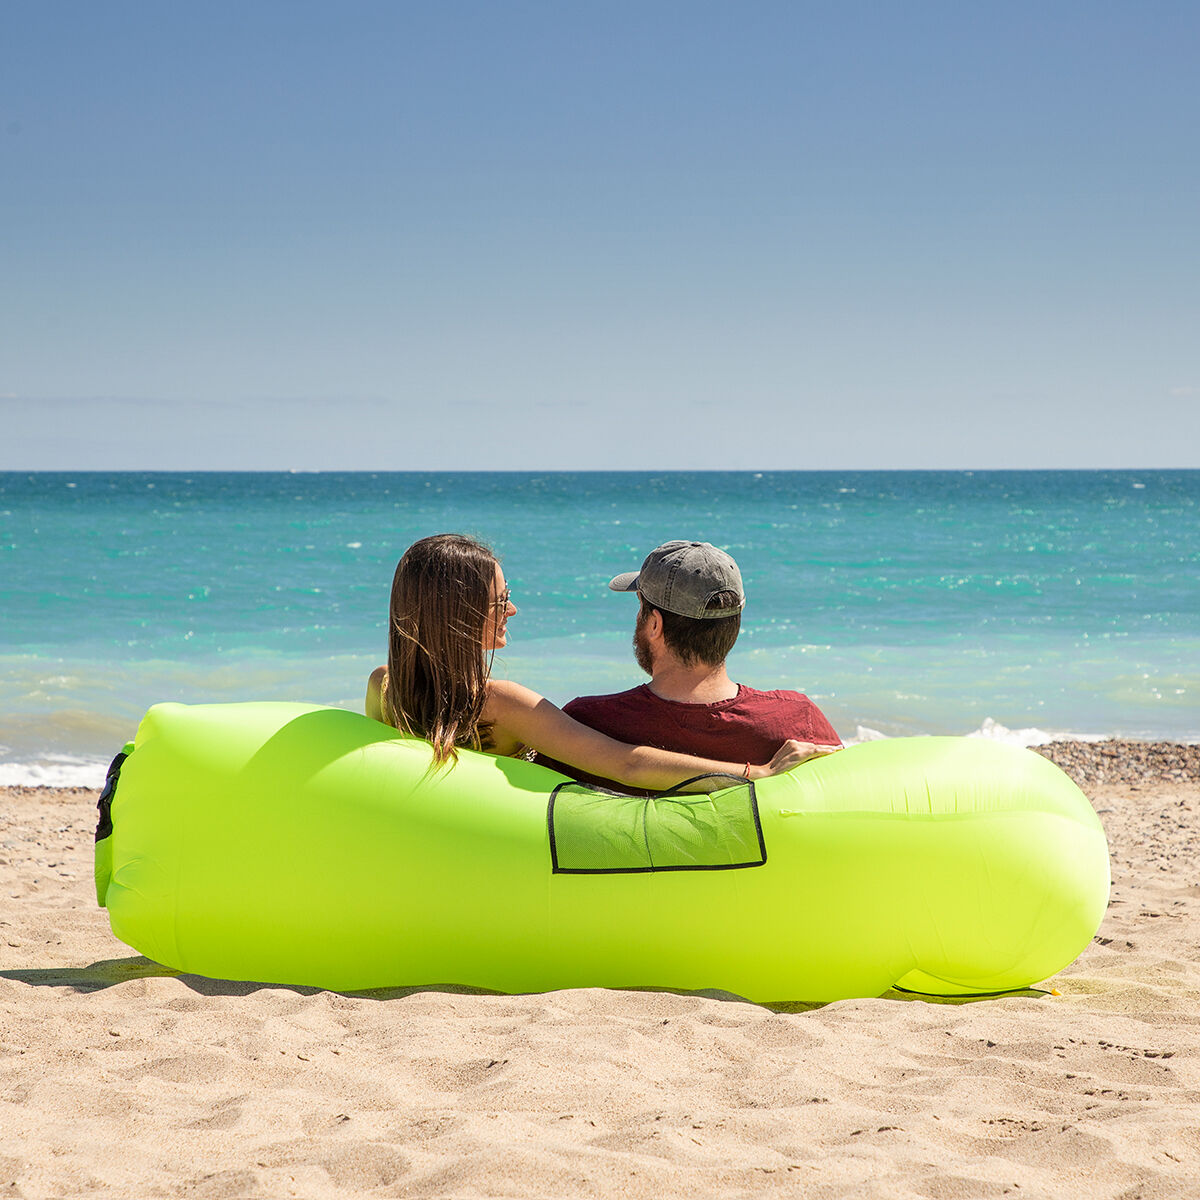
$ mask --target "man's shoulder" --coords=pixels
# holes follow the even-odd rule
[[[774,728],[786,730],[785,736],[832,744],[840,741],[838,734],[820,707],[804,693],[788,689],[761,691],[740,685],[737,704],[738,711],[744,720],[773,724]]]
[[[796,704],[809,705],[813,703],[807,695],[791,689],[780,689],[764,690],[756,689],[740,683],[737,702],[784,704]]]

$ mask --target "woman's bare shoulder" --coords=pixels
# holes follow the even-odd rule
[[[527,749],[527,738],[524,732],[529,722],[529,714],[544,700],[536,693],[512,681],[499,679],[489,679],[486,684],[486,697],[482,714],[482,723],[488,727],[485,747],[490,753],[506,756],[520,755]]]
[[[485,708],[494,707],[497,712],[521,709],[531,709],[544,701],[544,697],[533,690],[511,680],[491,678],[486,682],[487,698]]]

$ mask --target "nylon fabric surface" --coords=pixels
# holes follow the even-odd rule
[[[894,985],[947,994],[1017,989],[1044,980],[1073,960],[1094,935],[1106,907],[1109,882],[1107,846],[1099,819],[1082,793],[1057,767],[1034,753],[977,739],[915,738],[864,743],[754,785],[767,862],[749,869],[570,874],[553,872],[547,814],[550,794],[565,778],[528,762],[463,751],[454,768],[434,771],[428,745],[350,711],[287,703],[159,705],[145,714],[110,805],[113,833],[97,844],[98,886],[116,936],[164,966],[219,978],[314,985],[337,990],[458,983],[510,993],[587,986],[722,989],[756,1000],[820,1000],[877,995]],[[656,822],[664,856],[695,856],[696,823],[683,821],[671,851],[673,818]]]

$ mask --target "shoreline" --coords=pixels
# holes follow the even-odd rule
[[[1191,784],[1200,785],[1200,743],[1119,738],[1095,741],[1058,740],[1032,745],[1027,748],[1051,760],[1063,770],[1085,791],[1092,785],[1119,784],[1137,786]],[[0,795],[8,793],[19,797],[53,792],[64,796],[98,794],[101,785],[92,786],[23,783],[19,784],[0,784]]]

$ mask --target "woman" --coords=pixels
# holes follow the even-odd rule
[[[755,779],[780,772],[825,751],[805,742],[786,741],[767,765],[709,760],[646,746],[631,746],[614,740],[573,720],[545,698],[514,682],[490,678],[492,655],[506,644],[506,621],[517,612],[498,561],[487,547],[463,535],[441,533],[410,545],[396,568],[391,597],[387,667],[379,667],[368,680],[366,714],[431,742],[436,766],[457,759],[458,746],[510,757],[531,748],[586,772],[644,790],[664,790],[699,774],[718,773]],[[728,784],[725,780],[702,780],[691,787],[709,791]]]

